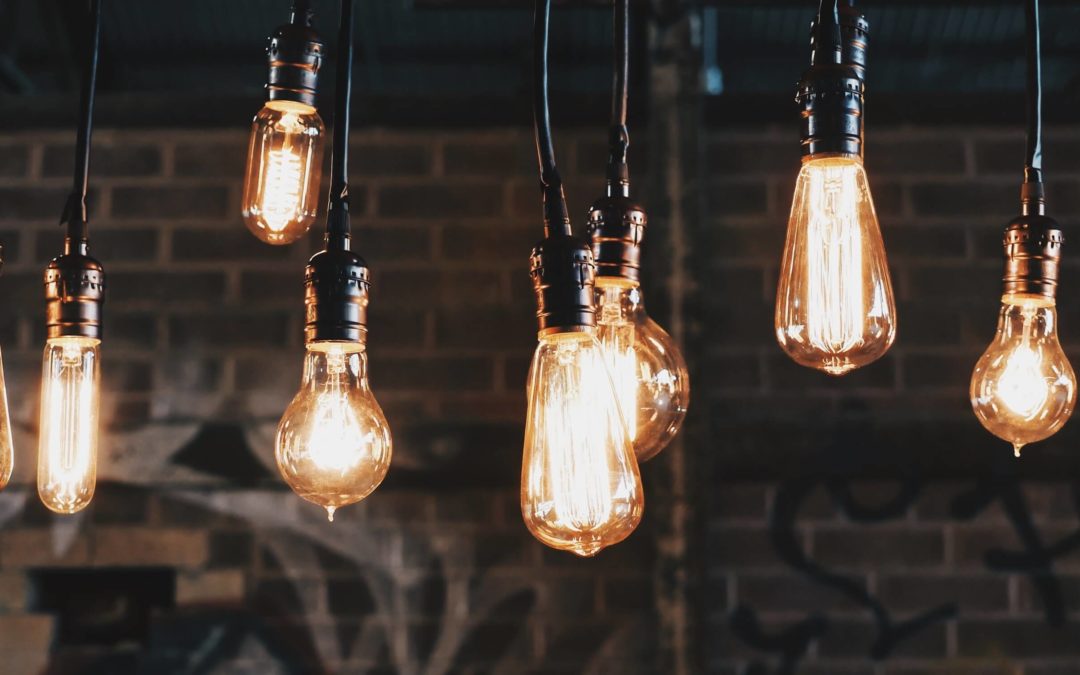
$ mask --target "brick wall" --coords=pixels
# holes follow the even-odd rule
[[[681,308],[695,391],[682,451],[692,460],[688,553],[672,557],[665,518],[678,503],[665,457],[643,468],[650,498],[645,521],[633,538],[587,562],[549,551],[528,537],[516,507],[526,369],[535,342],[526,255],[540,233],[531,136],[526,130],[359,131],[352,137],[354,246],[373,267],[370,349],[373,386],[394,430],[395,458],[387,483],[332,524],[281,486],[272,462],[272,428],[300,381],[303,265],[322,235],[286,249],[263,246],[245,231],[237,216],[245,130],[102,131],[95,136],[91,240],[110,277],[104,352],[105,400],[100,494],[85,515],[57,519],[37,503],[32,487],[42,323],[41,272],[60,244],[58,217],[70,182],[71,132],[0,134],[0,238],[5,244],[0,330],[17,444],[16,483],[0,495],[0,648],[28,672],[173,672],[200,665],[214,672],[575,673],[669,673],[672,647],[658,637],[672,617],[660,591],[682,574],[691,585],[692,643],[680,647],[693,672],[1055,675],[1080,671],[1071,620],[1080,609],[1080,537],[1073,491],[1075,427],[1031,449],[1021,465],[972,418],[965,398],[970,369],[994,330],[1000,275],[1000,230],[1016,212],[1021,135],[997,129],[872,128],[866,157],[893,270],[899,310],[898,343],[883,361],[837,381],[794,366],[777,349],[771,331],[774,286],[798,157],[789,128],[720,131],[704,133],[701,174],[686,177],[703,199],[684,208],[691,244],[677,298],[661,278],[671,248],[665,181],[644,169],[660,159],[635,137],[633,170],[652,213],[649,303],[661,323],[673,305]],[[144,633],[121,640],[73,641],[68,616],[43,602],[51,568],[83,572],[135,567],[171,574],[170,602],[152,609]],[[602,191],[603,131],[561,131],[559,153],[575,215]],[[1079,214],[1080,130],[1055,129],[1047,143],[1051,211],[1068,227]],[[1078,265],[1065,262],[1060,335],[1072,355],[1080,345],[1075,298],[1067,290]]]

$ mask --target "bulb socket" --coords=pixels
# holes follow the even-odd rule
[[[102,265],[83,251],[63,254],[51,260],[45,272],[44,278],[46,305],[46,334],[48,339],[72,336],[100,339],[102,335],[102,310],[104,301],[105,277]]]
[[[267,52],[269,71],[267,84],[268,100],[292,101],[314,107],[316,103],[316,95],[318,75],[322,65],[324,45],[319,36],[311,27],[299,22],[279,26],[270,38]]]
[[[370,271],[365,262],[360,256],[348,250],[331,249],[321,251],[313,256],[306,267],[305,282],[305,339],[307,343],[322,341],[366,342],[366,323],[370,286]]]
[[[1054,298],[1058,284],[1061,253],[1064,237],[1059,225],[1055,220],[1044,215],[1023,215],[1012,221],[1005,230],[1003,242],[1005,255],[1004,294],[1031,294]]]
[[[569,332],[595,326],[594,288],[596,268],[592,250],[583,239],[563,234],[557,234],[546,238],[533,248],[530,258],[530,273],[536,294],[538,329],[540,335],[562,332]]]
[[[869,24],[861,13],[852,6],[845,4],[839,8],[840,40],[840,63],[834,63],[822,56],[836,57],[836,52],[816,42],[824,37],[817,29],[816,18],[811,27],[812,66],[806,70],[797,86],[796,100],[801,112],[801,143],[803,156],[826,155],[862,155],[863,115]]]
[[[848,4],[842,4],[838,9],[841,38],[841,55],[842,63],[853,67],[860,79],[865,79],[869,31],[869,23],[861,12],[853,6]],[[811,23],[811,48],[816,51],[818,35],[817,30],[817,21],[816,16]]]
[[[619,195],[608,195],[597,200],[589,209],[587,220],[587,231],[590,239],[598,277],[616,277],[634,281],[640,281],[641,246],[647,225],[647,215],[643,207],[627,197]]]

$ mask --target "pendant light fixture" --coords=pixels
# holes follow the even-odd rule
[[[278,27],[270,39],[267,51],[269,66],[266,104],[253,119],[242,197],[242,212],[245,224],[256,237],[269,244],[289,244],[304,236],[315,220],[322,169],[324,126],[315,106],[318,75],[322,64],[324,45],[311,26],[313,15],[309,0],[295,0],[290,23]]]
[[[93,114],[100,40],[102,0],[92,0],[88,19],[90,31],[81,99],[81,111],[76,146],[73,190],[66,203],[61,223],[67,225],[62,255],[53,259],[45,270],[46,328],[47,339],[43,359],[37,487],[42,502],[53,512],[73,514],[89,505],[95,491],[99,425],[101,320],[105,285],[104,271],[100,263],[89,255],[87,197]]]
[[[1076,400],[1076,376],[1058,340],[1056,298],[1063,234],[1057,222],[1046,215],[1042,163],[1042,130],[1041,51],[1038,0],[1026,0],[1028,124],[1024,179],[1021,189],[1021,215],[1007,225],[1004,235],[1005,268],[1003,292],[996,336],[976,365],[971,379],[970,394],[973,410],[984,427],[995,435],[1012,444],[1017,458],[1025,444],[1045,439],[1058,431],[1071,416]]]
[[[630,142],[627,122],[630,0],[614,0],[614,25],[615,64],[606,195],[595,201],[589,211],[587,224],[597,268],[595,291],[597,334],[605,353],[638,461],[648,460],[662,451],[682,427],[689,401],[689,375],[685,361],[675,341],[646,314],[640,280],[641,245],[646,230],[647,216],[643,207],[631,199],[627,155]]]
[[[548,546],[588,557],[626,538],[640,524],[645,500],[638,466],[601,345],[597,339],[594,294],[596,267],[591,249],[585,241],[573,235],[552,144],[548,95],[548,44],[551,0],[536,0],[534,22],[534,120],[542,190],[545,238],[531,251],[531,274],[538,303],[539,343],[532,360],[527,391],[528,405],[522,467],[521,504],[524,523],[536,538]]]
[[[371,390],[368,380],[366,347],[369,270],[362,257],[351,251],[348,194],[348,147],[353,47],[352,0],[341,0],[332,167],[325,248],[310,259],[305,274],[306,352],[301,388],[283,414],[276,432],[276,461],[285,481],[300,497],[324,507],[332,522],[336,509],[362,500],[378,487],[390,467],[392,444],[388,423]]]
[[[839,0],[821,0],[812,32],[812,62],[799,84],[796,99],[802,110],[802,166],[797,180],[779,278],[775,315],[776,336],[781,347],[795,362],[838,376],[879,359],[892,345],[896,331],[896,312],[883,241],[863,165],[863,105],[867,26],[865,18],[847,2],[841,10]]]

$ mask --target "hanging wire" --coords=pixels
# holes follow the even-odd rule
[[[630,142],[627,124],[628,104],[629,50],[630,31],[629,26],[629,0],[614,0],[614,76],[607,176],[609,196],[617,192],[623,196],[629,196],[628,150]]]
[[[306,26],[310,26],[313,18],[313,11],[310,0],[294,0],[292,10],[291,23]]]
[[[331,170],[331,184],[328,210],[326,242],[328,248],[347,249],[350,236],[348,182],[348,145],[350,125],[353,49],[353,23],[352,18],[353,0],[341,0],[337,63],[333,144]]]
[[[540,182],[543,195],[545,235],[552,236],[556,227],[564,234],[571,234],[570,222],[560,177],[556,166],[550,118],[548,87],[548,61],[551,0],[536,0],[534,22],[534,117],[535,139],[539,164]]]
[[[67,224],[65,252],[79,251],[85,252],[88,235],[88,227],[87,200],[93,118],[100,45],[102,0],[92,0],[90,7],[90,39],[88,45],[86,63],[82,83],[80,117],[76,143],[73,188],[65,206],[60,224]]]
[[[1025,160],[1024,184],[1039,184],[1043,183],[1042,168],[1042,87],[1039,0],[1026,0],[1026,49],[1027,71],[1027,140]],[[1042,196],[1040,188],[1038,197]]]
[[[811,58],[811,65],[832,63],[837,64],[842,63],[842,38],[839,17],[839,0],[820,0],[818,12],[815,22],[815,29],[812,37],[813,43]]]

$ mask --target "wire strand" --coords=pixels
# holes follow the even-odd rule
[[[313,15],[313,11],[310,0],[294,0],[292,7],[291,23],[306,26],[311,26]]]
[[[623,196],[629,196],[628,152],[630,141],[627,124],[628,110],[629,48],[630,33],[629,24],[629,0],[614,0],[614,66],[611,120],[609,140],[609,157],[607,171],[608,191],[611,196],[617,192]]]
[[[1041,38],[1039,8],[1039,0],[1027,0],[1026,5],[1027,108],[1027,138],[1025,162],[1025,183],[1039,183],[1043,182],[1042,171],[1043,167],[1042,152],[1042,80],[1041,57]]]
[[[551,127],[548,86],[548,61],[551,0],[536,0],[534,19],[534,119],[535,139],[539,165],[540,183],[543,196],[545,234],[549,237],[557,227],[566,234],[572,233],[560,176],[557,169]]]
[[[350,234],[348,180],[348,148],[350,125],[353,49],[353,22],[352,18],[353,0],[341,0],[337,63],[333,144],[333,153],[331,167],[331,184],[328,209],[326,242],[328,248],[348,248]]]
[[[74,250],[85,251],[88,238],[88,223],[87,200],[96,85],[100,46],[102,0],[92,0],[90,6],[89,25],[89,40],[81,93],[79,124],[76,143],[73,188],[65,207],[60,223],[67,225],[65,252]]]

